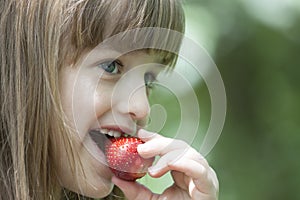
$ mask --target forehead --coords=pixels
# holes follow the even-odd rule
[[[137,49],[152,48],[168,50],[170,52],[178,52],[181,44],[182,35],[171,37],[169,35],[175,35],[169,32],[174,31],[180,33],[184,33],[184,13],[181,4],[178,0],[148,0],[144,1],[138,0],[110,0],[108,1],[89,1],[85,4],[79,4],[78,8],[74,9],[74,17],[69,19],[79,19],[74,22],[70,20],[70,29],[75,31],[67,31],[66,34],[73,34],[66,38],[72,38],[71,45],[75,50],[74,60],[77,60],[83,52],[88,51],[94,48],[100,43],[110,43],[115,49],[123,54]],[[174,64],[176,60],[176,54],[163,52],[164,56],[170,65]],[[70,47],[64,44],[63,47],[67,53]],[[80,16],[76,15],[80,12]]]
[[[184,32],[184,13],[181,4],[178,0],[147,0],[143,1],[139,0],[110,0],[105,9],[105,15],[104,29],[102,29],[103,33],[103,39],[122,32],[138,28],[153,27],[159,27],[177,31],[180,32]]]

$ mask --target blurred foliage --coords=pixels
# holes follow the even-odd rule
[[[221,136],[212,152],[207,157],[210,163],[217,172],[220,183],[220,200],[267,200],[300,199],[298,188],[300,184],[300,161],[297,157],[300,153],[300,55],[300,1],[294,0],[285,1],[275,0],[230,0],[226,1],[206,0],[185,0],[185,6],[187,21],[187,35],[192,38],[206,49],[213,58],[221,73],[225,85],[227,96],[227,115],[225,125]],[[205,83],[200,82],[194,85],[199,101],[199,107],[201,111],[201,118],[199,134],[205,132],[209,122],[210,108],[210,102]],[[157,101],[160,99],[167,109],[169,121],[162,132],[169,133],[176,129],[180,115],[176,101],[165,98],[159,94],[152,98]],[[160,186],[169,182],[171,178],[167,178],[160,184],[153,186],[159,192]],[[197,147],[201,142],[202,136],[196,138],[193,144]],[[149,182],[151,178],[146,178],[145,182]]]

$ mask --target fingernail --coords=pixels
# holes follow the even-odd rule
[[[148,168],[148,172],[153,175],[154,174],[156,174],[158,170],[154,167],[153,166]]]
[[[138,132],[138,136],[141,138],[145,138],[147,136],[147,132],[143,129],[140,129]]]
[[[153,132],[151,132],[144,129],[140,129],[138,133],[138,136],[143,139],[143,138],[147,139],[152,137],[156,134]]]
[[[149,149],[148,145],[144,144],[139,144],[137,147],[137,151],[140,152],[147,152]]]
[[[153,175],[157,174],[161,169],[160,167],[156,166],[152,166],[148,168],[148,172]]]

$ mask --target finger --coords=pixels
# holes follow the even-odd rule
[[[152,194],[152,193],[149,189],[142,185],[137,182],[131,182],[122,180],[114,176],[112,178],[112,182],[121,189],[124,194],[128,200],[143,199],[147,200],[152,198],[154,194]]]
[[[176,150],[172,151],[163,156],[158,160],[156,164],[148,168],[148,173],[149,171],[150,176],[157,178],[162,176],[167,173],[167,172],[171,170],[169,166],[169,164],[173,162],[178,159],[179,159],[180,153],[181,155],[181,150]]]
[[[153,139],[159,139],[164,137],[154,132],[148,131],[144,129],[139,129],[138,132],[138,137],[144,141],[146,142]]]
[[[218,198],[218,188],[212,188],[211,192],[209,193],[204,193],[197,189],[197,187],[195,183],[195,181],[190,181],[189,188],[189,194],[192,198],[193,199],[210,200],[217,200]]]
[[[216,187],[216,191],[218,195],[219,187],[219,183],[217,175],[213,168],[209,167],[209,171],[211,178],[212,176],[212,180],[214,187],[215,189]]]
[[[185,165],[191,161],[196,165],[199,164],[203,166],[205,168],[209,168],[209,167],[208,163],[204,157],[195,150],[193,148],[189,148],[189,150],[185,150],[180,149],[171,151],[162,156],[160,159],[158,159],[157,163],[151,167],[149,169],[150,174],[154,177],[159,177],[171,170],[172,165],[178,161],[182,160],[183,158],[186,163],[182,163]],[[192,176],[195,177],[197,176]]]
[[[217,200],[217,195],[213,194],[209,194],[203,193],[198,190],[194,184],[195,183],[191,181],[189,185],[189,187],[188,191],[189,195],[191,198],[192,199],[199,200],[197,199],[206,200]]]
[[[139,130],[139,137],[146,138],[148,139],[142,139],[147,142],[138,146],[138,151],[141,156],[145,158],[149,158],[158,155],[162,156],[167,153],[174,150],[181,149],[182,153],[190,148],[188,144],[183,141],[164,137],[158,134],[143,130]]]
[[[170,170],[174,170],[183,172],[186,176],[191,178],[197,190],[198,190],[203,193],[208,194],[215,188],[213,182],[213,178],[208,169],[199,163],[189,159],[183,158],[173,163],[170,163],[169,166]],[[188,165],[185,163],[189,163]]]
[[[186,176],[183,172],[181,172],[173,170],[172,172],[171,170],[171,174],[175,184],[180,188],[183,190],[188,191],[188,183],[190,182],[191,178]]]
[[[178,175],[173,177],[176,184],[183,189],[188,190],[191,197],[196,197],[193,199],[207,199],[203,197],[217,197],[219,188],[218,180],[214,171],[211,167],[207,168],[198,163],[194,161],[186,160],[188,159],[184,158],[173,163],[169,163],[169,169],[177,172],[181,172],[185,175],[183,176],[178,173],[173,175]],[[181,183],[185,182],[185,186]],[[187,162],[190,165],[186,165]],[[216,198],[211,198],[214,199]]]
[[[171,170],[176,170],[181,172],[185,171],[179,168],[176,168],[177,162],[178,164],[182,163],[182,165],[187,165],[188,162],[189,166],[191,161],[192,167],[200,165],[201,167],[205,167],[207,163],[203,162],[204,163],[199,162],[199,159],[197,159],[197,156],[195,157],[194,153],[190,153],[184,152],[180,149],[176,150],[174,150],[164,155],[159,159],[155,165],[151,166],[148,170],[151,176],[155,177],[159,177]],[[196,175],[193,176],[196,177]],[[181,162],[186,162],[184,163]]]
[[[208,174],[208,169],[200,163],[185,157],[183,157],[175,161],[170,161],[173,155],[170,155],[158,161],[156,165],[149,168],[149,172],[150,176],[155,177],[160,177],[165,174],[169,171],[176,171],[181,172],[186,176],[185,178],[189,178],[193,180],[196,187],[200,192],[205,193],[211,193],[211,191],[215,188],[211,174]],[[182,182],[183,180],[187,186],[189,184],[188,179],[184,180],[184,176],[182,180]],[[185,187],[181,185],[181,188],[185,188],[185,190],[188,186]],[[178,182],[176,184],[180,181],[175,179],[173,180]]]
[[[158,155],[162,156],[172,151],[181,149],[180,150],[182,151],[179,151],[178,157],[182,156],[186,156],[202,164],[206,167],[207,167],[208,169],[209,165],[205,158],[198,152],[193,148],[191,147],[185,142],[181,140],[173,139],[165,137],[153,132],[147,131],[143,129],[140,129],[138,135],[138,136],[142,138],[143,141],[146,141],[146,143],[139,145],[137,150],[142,157],[147,158],[153,157]]]

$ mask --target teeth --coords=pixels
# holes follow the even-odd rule
[[[113,136],[116,137],[120,137],[121,135],[121,133],[117,131],[114,131],[114,132]]]
[[[121,135],[122,134],[118,131],[111,130],[105,129],[100,129],[100,132],[107,135],[114,137],[120,137]]]
[[[100,132],[106,134],[108,133],[108,130],[106,129],[100,129]]]
[[[113,136],[114,135],[114,131],[108,131],[108,133],[106,133],[110,136]]]

